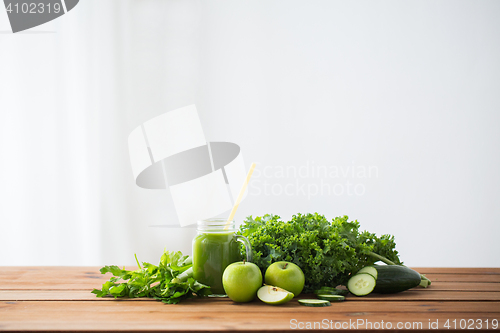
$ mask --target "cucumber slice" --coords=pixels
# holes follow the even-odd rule
[[[330,302],[326,300],[314,299],[300,299],[298,300],[299,304],[300,304],[304,306],[315,307],[321,307],[330,306],[331,304]]]
[[[341,295],[335,295],[323,294],[319,294],[317,295],[318,299],[322,300],[326,300],[332,302],[337,302],[344,301],[345,299],[345,297]]]
[[[367,273],[371,275],[377,280],[378,274],[378,272],[375,266],[366,266],[357,272],[356,274],[363,273]]]
[[[357,296],[364,296],[370,294],[374,289],[376,285],[376,281],[374,277],[367,273],[360,273],[351,277],[346,285],[351,293]]]
[[[320,289],[315,291],[315,294],[320,295],[318,294],[327,295],[340,295],[345,296],[349,293],[348,290],[335,288],[329,287],[321,287]]]

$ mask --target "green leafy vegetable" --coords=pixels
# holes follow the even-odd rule
[[[281,221],[279,215],[268,215],[254,218],[248,217],[240,227],[239,233],[247,237],[252,245],[254,261],[263,271],[272,263],[278,261],[288,261],[297,264],[303,271],[306,277],[304,292],[312,292],[324,286],[330,286],[345,285],[349,279],[350,274],[355,273],[363,267],[379,261],[381,256],[398,265],[402,264],[396,251],[394,237],[390,235],[383,235],[379,237],[366,231],[360,232],[358,221],[348,221],[348,216],[338,217],[329,222],[323,215],[316,214],[297,214],[288,222]]]
[[[175,252],[165,251],[160,259],[159,265],[157,266],[144,262],[142,268],[136,256],[136,259],[139,269],[133,271],[129,271],[122,269],[117,266],[105,266],[99,270],[103,274],[110,272],[113,276],[102,285],[102,289],[94,289],[92,292],[98,297],[110,296],[119,297],[148,297],[156,299],[168,304],[175,304],[179,302],[183,299],[190,298],[197,296],[207,296],[211,294],[210,287],[196,281],[193,277],[192,258],[188,256],[183,256],[181,251]],[[121,280],[125,282],[118,282]]]

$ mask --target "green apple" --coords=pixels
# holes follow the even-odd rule
[[[230,299],[236,302],[251,302],[255,297],[259,288],[262,286],[262,274],[260,269],[256,264],[248,262],[236,262],[227,266],[223,273],[222,279],[224,290]]]
[[[269,285],[276,286],[284,289],[292,293],[297,296],[302,292],[305,282],[305,278],[303,273],[301,269],[295,264],[283,261],[272,263],[268,268],[265,273],[265,283]]]
[[[265,285],[258,290],[257,295],[260,300],[268,304],[276,305],[283,304],[291,300],[294,296],[294,294],[288,291],[278,287],[273,286]]]

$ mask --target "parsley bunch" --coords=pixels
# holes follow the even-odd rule
[[[92,292],[98,297],[110,296],[119,297],[148,297],[156,299],[168,304],[175,304],[179,302],[183,299],[190,298],[197,296],[207,296],[212,293],[209,287],[196,281],[193,277],[192,258],[188,256],[183,256],[181,251],[175,252],[165,251],[162,255],[158,266],[144,262],[142,268],[136,257],[136,259],[139,269],[132,271],[128,271],[117,266],[105,266],[99,270],[103,274],[110,272],[114,276],[102,285],[102,289],[94,289]],[[124,281],[119,283],[120,279]]]
[[[365,266],[373,264],[377,261],[385,259],[393,264],[401,264],[395,245],[394,236],[388,235],[377,236],[366,231],[360,232],[358,221],[349,222],[347,216],[337,217],[330,222],[322,215],[316,214],[297,214],[288,222],[281,221],[279,215],[266,215],[254,218],[248,217],[240,227],[239,233],[247,237],[252,246],[254,261],[263,271],[272,263],[278,261],[288,261],[296,264],[303,270],[305,277],[305,283],[304,292],[311,292],[325,286],[346,285],[349,276]]]

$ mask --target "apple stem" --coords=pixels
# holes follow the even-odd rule
[[[284,267],[283,265],[283,269],[285,269],[287,267],[288,263],[285,263]]]
[[[243,258],[243,264],[247,263],[246,262],[245,258],[244,260]]]

